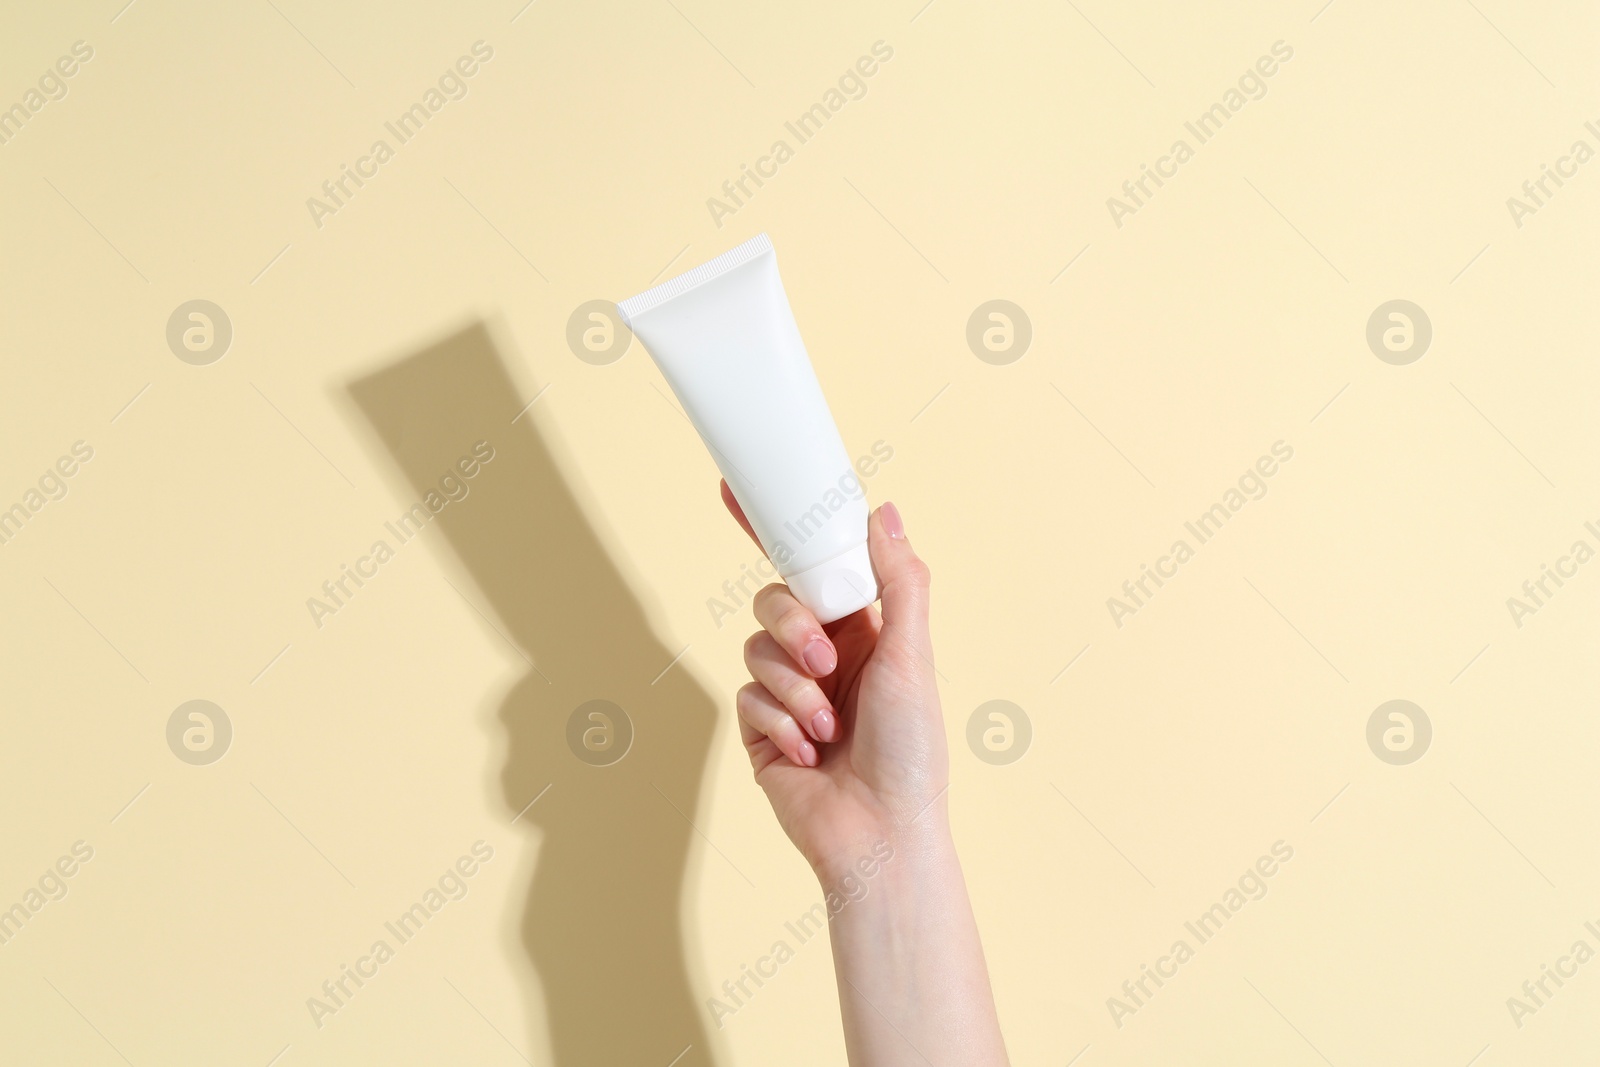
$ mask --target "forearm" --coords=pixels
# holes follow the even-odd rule
[[[856,1067],[993,1067],[1008,1064],[981,945],[959,862],[942,812],[930,809],[914,831],[898,835],[890,844],[894,851],[870,879],[855,878],[867,887],[864,895],[845,904],[832,919],[830,927],[849,1062]],[[846,876],[844,868],[822,874],[825,888],[834,893]]]

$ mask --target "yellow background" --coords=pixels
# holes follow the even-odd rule
[[[0,551],[4,697],[0,907],[10,907],[81,839],[95,854],[0,952],[0,1058],[9,1063],[815,1064],[844,1058],[827,946],[810,942],[718,1030],[705,1004],[821,896],[752,782],[731,715],[749,609],[717,627],[707,604],[755,553],[718,504],[714,466],[638,342],[608,366],[580,361],[565,341],[569,315],[587,300],[624,298],[765,230],[773,237],[792,304],[851,455],[893,446],[869,493],[896,502],[935,576],[935,637],[953,759],[952,816],[1016,1064],[1509,1064],[1566,1062],[1600,1045],[1600,963],[1590,962],[1519,1028],[1505,1002],[1600,921],[1595,646],[1600,564],[1588,564],[1519,629],[1505,603],[1599,519],[1593,249],[1600,164],[1589,163],[1519,229],[1505,203],[1599,119],[1595,15],[1581,5],[1475,0],[992,5],[953,0],[777,7],[707,1],[420,5],[114,1],[8,7],[0,37],[0,107],[16,102],[79,39],[95,54],[0,152],[0,507],[14,504],[80,439],[95,455]],[[306,604],[479,439],[497,450],[469,488],[319,629]],[[1116,627],[1105,604],[1280,439],[1295,456],[1138,614]],[[1280,839],[1295,858],[1120,1029],[1106,1005]],[[720,229],[705,204],[881,39],[894,57]],[[320,1029],[305,1004],[481,839],[494,857]],[[1280,39],[1294,57],[1121,228],[1105,205]],[[320,229],[305,206],[480,39],[494,57]],[[595,769],[566,749],[567,715],[590,698],[619,703],[637,732],[621,763]],[[190,366],[167,348],[167,318],[193,298],[222,306],[235,334],[222,360]],[[1391,698],[1422,706],[1434,731],[1423,759],[1393,767],[1367,747],[1367,718]],[[1367,348],[1367,317],[1393,298],[1420,304],[1434,328],[1425,356],[1395,367]],[[194,698],[223,707],[234,731],[222,760],[192,767],[168,750],[167,719]],[[991,298],[1023,307],[1034,335],[1022,359],[991,366],[967,348],[967,318]],[[1025,709],[1034,739],[1018,762],[982,763],[965,743],[971,711],[997,698]]]

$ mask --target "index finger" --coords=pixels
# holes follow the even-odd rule
[[[755,543],[765,552],[764,546],[762,546],[742,508],[725,479],[720,481],[720,490],[722,499],[729,512]]]
[[[753,601],[753,612],[756,619],[796,664],[818,679],[831,674],[838,665],[838,653],[833,643],[813,613],[796,599],[787,585],[772,584],[760,589]]]

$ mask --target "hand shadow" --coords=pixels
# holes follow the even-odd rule
[[[441,534],[472,579],[457,590],[484,620],[487,639],[511,644],[529,665],[498,709],[507,744],[497,790],[508,821],[539,826],[542,834],[520,929],[520,943],[539,980],[520,967],[531,992],[542,988],[553,1063],[559,1066],[636,1064],[693,1067],[715,1063],[709,1037],[688,979],[680,917],[690,834],[717,712],[714,700],[659,641],[561,472],[553,444],[515,387],[486,327],[479,322],[350,384],[349,392],[407,482],[409,503],[433,490],[449,501],[427,525],[437,545]],[[574,710],[596,698],[611,701],[626,713],[611,723],[581,715],[580,730],[568,730]],[[494,457],[467,480],[455,467],[481,440],[490,443]],[[440,491],[441,477],[453,473],[469,493],[458,501]],[[466,708],[440,708],[466,725],[471,715]],[[621,759],[594,766],[624,750],[627,720],[633,736]]]

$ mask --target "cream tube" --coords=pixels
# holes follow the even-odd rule
[[[867,546],[868,507],[863,484],[852,465],[813,370],[784,291],[770,240],[764,233],[714,259],[618,305],[621,316],[645,346],[684,407],[768,555],[797,598],[826,624],[874,603],[879,593]]]

